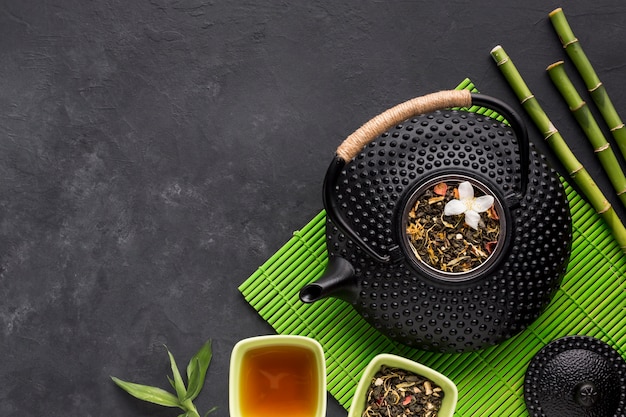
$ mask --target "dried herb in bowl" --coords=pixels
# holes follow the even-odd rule
[[[423,376],[398,368],[383,366],[373,377],[367,392],[366,406],[361,417],[436,417],[441,406],[444,395],[442,388]]]

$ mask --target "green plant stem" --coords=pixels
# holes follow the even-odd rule
[[[522,105],[533,121],[550,147],[596,211],[605,221],[623,252],[626,253],[626,229],[610,204],[591,176],[578,160],[541,107],[538,101],[529,89],[510,58],[502,47],[498,45],[490,52],[493,58]]]
[[[200,417],[199,413],[198,413],[197,409],[193,403],[192,400],[187,400],[181,403],[182,406],[185,410],[188,416],[189,417]]]
[[[587,137],[592,146],[623,205],[626,207],[626,178],[620,165],[613,151],[594,118],[589,108],[577,91],[567,74],[562,61],[558,61],[547,68],[550,77],[553,82],[565,100],[571,111]]]
[[[564,48],[580,74],[592,98],[609,128],[622,154],[626,159],[626,128],[615,108],[603,84],[600,80],[585,53],[579,41],[575,36],[561,8],[557,8],[550,13],[549,17],[558,36]]]

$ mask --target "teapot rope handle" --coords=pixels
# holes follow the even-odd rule
[[[362,149],[376,138],[394,126],[414,116],[454,107],[468,108],[474,105],[484,107],[495,111],[507,119],[519,142],[521,169],[521,178],[520,191],[513,199],[513,205],[525,194],[528,180],[529,146],[528,133],[524,123],[515,111],[505,103],[492,97],[479,94],[474,94],[467,90],[445,90],[410,99],[389,109],[371,119],[346,138],[336,150],[336,156],[346,164],[358,155]]]
[[[454,107],[470,107],[472,104],[472,96],[469,90],[447,90],[433,93],[418,97],[399,104],[376,116],[364,124],[352,134],[347,137],[337,149],[336,154],[347,163],[356,156],[363,148],[377,137],[392,127],[413,116],[432,112],[438,110]]]

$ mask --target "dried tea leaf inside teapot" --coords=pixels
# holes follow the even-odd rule
[[[461,273],[470,271],[479,266],[488,259],[493,252],[500,235],[500,223],[498,214],[493,205],[487,209],[476,212],[471,207],[476,199],[464,199],[459,194],[460,184],[452,184],[441,182],[429,188],[417,199],[408,216],[408,224],[406,230],[413,252],[418,259],[430,266],[443,272],[452,273]],[[444,215],[446,204],[452,201],[462,206],[467,211],[454,215]],[[468,214],[479,216],[477,228],[470,227],[467,223]]]

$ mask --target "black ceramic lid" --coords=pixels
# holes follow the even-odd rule
[[[586,336],[567,336],[551,342],[537,353],[531,361],[525,375],[524,393],[526,405],[530,416],[537,417],[603,417],[626,416],[626,363],[618,352],[601,340]]]

